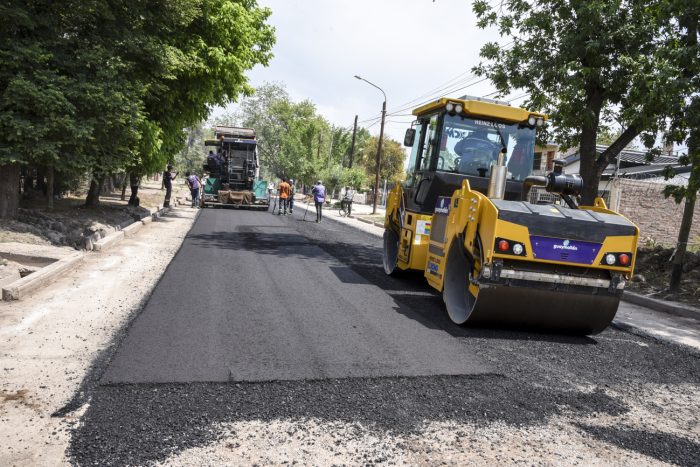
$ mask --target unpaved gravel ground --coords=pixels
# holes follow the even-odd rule
[[[700,358],[697,352],[611,328],[594,337],[559,336],[503,330],[461,328],[448,323],[439,297],[428,289],[421,277],[387,278],[379,267],[380,239],[335,223],[297,224],[297,232],[371,283],[390,293],[398,305],[395,310],[431,329],[442,331],[491,366],[492,373],[477,375],[351,378],[243,383],[102,384],[92,388],[90,404],[73,433],[68,455],[75,464],[141,465],[154,463],[165,465],[341,465],[532,464],[551,465],[700,465],[700,427],[697,414],[700,406]],[[274,254],[275,245],[264,244],[267,254]]]
[[[134,312],[139,310],[178,249],[192,222],[195,212],[188,208],[176,209],[161,221],[150,224],[133,237],[125,240],[106,253],[91,253],[79,270],[70,273],[49,287],[24,300],[17,302],[0,302],[0,465],[64,465],[69,462],[65,456],[70,431],[84,410],[85,389],[92,381],[85,379],[93,365],[108,357],[117,337]],[[72,402],[70,413],[62,409]]]

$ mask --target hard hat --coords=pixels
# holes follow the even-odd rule
[[[290,183],[294,183],[294,180],[292,179],[289,180]]]

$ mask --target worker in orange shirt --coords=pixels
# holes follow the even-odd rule
[[[284,209],[284,215],[287,215],[287,211],[289,206],[289,202],[291,195],[291,187],[284,176],[278,186],[279,202],[279,208],[278,215],[282,215],[283,207]]]

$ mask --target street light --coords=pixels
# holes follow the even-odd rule
[[[358,75],[353,76],[359,80],[363,81],[380,90],[384,96],[384,100],[382,108],[380,132],[376,157],[376,172],[374,188],[374,192],[373,209],[372,214],[376,214],[378,199],[378,191],[380,176],[380,161],[382,146],[384,126],[386,110],[386,94],[380,87],[361,77]]]

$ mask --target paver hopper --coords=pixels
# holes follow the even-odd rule
[[[403,270],[420,270],[430,285],[442,293],[449,317],[456,324],[491,324],[594,335],[606,328],[615,316],[626,281],[630,279],[633,271],[639,232],[637,227],[623,216],[608,209],[603,198],[597,198],[592,206],[578,206],[575,200],[583,185],[580,176],[564,173],[562,164],[555,160],[554,170],[544,175],[533,175],[533,166],[536,128],[544,124],[547,116],[495,101],[467,97],[460,99],[443,98],[414,110],[417,120],[407,132],[405,142],[412,149],[406,181],[388,195],[384,239],[384,268],[387,275]],[[559,203],[537,204],[530,192],[533,186],[557,196]]]

